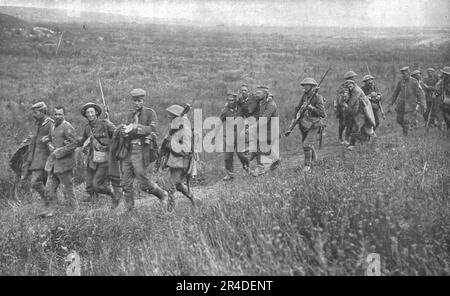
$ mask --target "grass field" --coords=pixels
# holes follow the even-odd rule
[[[448,201],[450,183],[449,142],[433,131],[426,138],[421,130],[405,140],[390,115],[382,125],[376,150],[362,146],[350,155],[336,145],[335,122],[330,108],[334,92],[346,71],[351,69],[359,73],[358,82],[366,72],[366,60],[385,97],[391,94],[400,66],[408,65],[412,68],[442,67],[450,64],[450,42],[426,44],[420,41],[448,34],[448,29],[366,29],[362,30],[314,28],[294,29],[221,27],[195,28],[176,26],[128,24],[117,25],[89,24],[85,31],[80,24],[42,24],[64,34],[64,41],[58,56],[50,44],[58,42],[58,34],[50,38],[31,38],[18,34],[5,34],[5,27],[0,36],[0,125],[2,129],[0,178],[2,207],[0,215],[0,275],[65,275],[64,259],[70,250],[76,250],[82,258],[82,274],[147,275],[364,275],[366,268],[366,255],[373,252],[381,254],[383,275],[449,275],[450,221]],[[28,112],[32,103],[43,100],[51,106],[64,103],[68,110],[67,118],[80,133],[84,120],[79,114],[80,106],[89,101],[100,103],[100,92],[97,83],[99,76],[115,123],[122,122],[129,108],[128,93],[134,87],[144,88],[148,94],[148,104],[158,112],[161,133],[168,127],[162,111],[173,103],[193,103],[195,108],[202,108],[204,116],[217,115],[224,105],[226,92],[236,89],[243,81],[251,85],[268,84],[278,104],[282,128],[286,128],[300,95],[299,80],[308,75],[318,79],[328,67],[333,68],[320,91],[326,99],[328,112],[325,154],[311,174],[306,176],[296,169],[302,157],[298,132],[280,142],[284,160],[281,169],[257,179],[246,175],[226,185],[219,181],[224,172],[221,155],[201,155],[205,163],[201,177],[206,181],[193,189],[201,202],[194,211],[180,198],[175,213],[165,213],[153,198],[141,200],[135,213],[108,212],[106,197],[92,208],[84,205],[73,214],[62,207],[60,215],[45,221],[35,217],[42,205],[27,193],[20,204],[11,202],[13,176],[7,165],[8,155],[33,128]],[[76,188],[79,198],[84,194],[81,185]],[[18,21],[14,26],[32,26]]]

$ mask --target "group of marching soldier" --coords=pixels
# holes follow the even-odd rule
[[[65,119],[65,107],[59,106],[54,107],[54,118],[49,118],[47,106],[43,101],[32,105],[32,115],[36,122],[37,131],[24,142],[28,147],[24,156],[21,179],[25,181],[30,175],[32,188],[38,193],[48,209],[44,215],[52,215],[58,187],[62,185],[66,202],[73,207],[76,202],[72,180],[75,163],[74,151],[79,146],[87,156],[86,169],[86,183],[87,201],[96,201],[99,194],[111,196],[111,209],[116,208],[123,197],[126,208],[131,211],[134,207],[133,184],[136,178],[142,190],[155,196],[171,211],[175,205],[174,192],[179,191],[194,204],[194,197],[190,189],[189,180],[195,170],[195,155],[192,143],[178,143],[185,146],[181,151],[173,149],[171,142],[172,135],[181,133],[186,138],[192,139],[193,133],[189,125],[171,126],[159,150],[156,143],[157,134],[157,117],[154,110],[143,105],[147,93],[141,89],[135,89],[130,92],[134,110],[129,114],[125,123],[117,126],[107,119],[101,119],[102,108],[94,103],[87,103],[81,109],[81,114],[87,121],[81,137],[77,137],[74,127]],[[450,67],[444,67],[437,78],[434,68],[427,69],[427,77],[423,78],[418,70],[411,72],[408,67],[400,68],[402,78],[397,84],[388,107],[388,113],[396,103],[397,121],[406,137],[417,123],[418,110],[422,108],[426,126],[443,126],[444,121],[450,133]],[[344,81],[339,88],[333,104],[338,123],[338,138],[349,150],[353,150],[357,142],[366,142],[375,137],[375,132],[385,114],[382,105],[382,96],[371,75],[364,76],[362,80],[364,85],[360,88],[355,80],[357,73],[350,71],[344,74]],[[319,83],[309,76],[300,82],[304,92],[294,112],[294,119],[284,136],[289,136],[297,124],[301,133],[304,155],[303,171],[308,172],[317,158],[316,142],[325,125],[326,112],[323,98],[318,92],[327,72]],[[271,135],[271,126],[278,113],[274,97],[266,86],[259,86],[251,93],[248,85],[242,84],[237,93],[227,93],[227,102],[220,116],[222,123],[229,117],[255,118],[259,129],[267,129],[267,145],[278,145],[279,135]],[[236,152],[244,170],[255,176],[259,176],[269,170],[274,170],[282,163],[277,148],[264,153],[258,148],[256,152],[239,151],[236,146],[237,140],[224,142],[235,145],[224,153],[226,175],[223,180],[228,181],[234,178],[233,157]],[[147,173],[149,164],[156,160],[157,167],[170,168],[170,185],[164,189],[150,179]],[[166,109],[168,119],[187,118],[188,106],[173,105]],[[264,154],[271,160],[270,168],[266,168],[261,159]],[[257,163],[256,168],[250,171],[250,164],[255,159]],[[235,130],[232,136],[236,137],[246,131]],[[261,122],[260,118],[268,119]]]

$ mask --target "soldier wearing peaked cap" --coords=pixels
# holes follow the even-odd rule
[[[169,168],[170,176],[168,192],[169,194],[169,201],[168,208],[170,212],[175,207],[175,195],[176,190],[180,192],[191,201],[192,206],[195,206],[194,196],[190,189],[189,182],[190,178],[195,175],[197,155],[194,151],[194,140],[190,122],[186,115],[190,107],[189,105],[183,107],[179,105],[172,105],[166,109],[168,119],[171,121],[170,128],[162,143],[160,151],[160,155],[164,160],[162,168]],[[187,186],[185,185],[186,180]]]
[[[317,153],[314,146],[317,141],[319,130],[323,125],[323,120],[325,119],[326,115],[324,104],[324,99],[321,95],[317,93],[318,89],[316,91],[317,83],[313,78],[307,77],[301,81],[300,85],[304,88],[304,93],[295,109],[294,118],[297,118],[297,115],[300,110],[306,109],[299,121],[299,128],[302,135],[302,139],[304,155],[304,167],[303,171],[307,172],[311,170],[312,163],[317,159]]]
[[[345,81],[350,79],[354,79],[357,75],[354,71],[349,71],[344,74],[344,81],[339,87],[336,93],[334,101],[333,100],[335,114],[338,121],[338,139],[342,145],[348,145],[351,133],[351,129],[346,128],[348,125],[348,119],[346,114],[343,109],[345,104],[348,99],[346,96],[347,92],[347,88],[345,86]]]
[[[416,120],[416,109],[421,105],[426,113],[426,103],[424,94],[420,86],[418,81],[410,76],[409,67],[404,67],[400,69],[403,78],[398,82],[393,94],[390,105],[388,106],[388,110],[391,111],[393,105],[397,103],[396,111],[397,113],[397,123],[402,127],[404,136],[407,136],[409,132],[413,127]]]
[[[47,159],[50,155],[50,151],[48,146],[50,134],[54,127],[54,121],[48,115],[47,105],[43,102],[39,102],[31,106],[32,112],[32,116],[34,119],[37,127],[36,134],[29,135],[30,143],[28,149],[27,158],[24,164],[24,173],[21,177],[22,182],[31,174],[31,186],[40,196],[42,200],[45,200],[45,185],[47,178],[47,174],[45,170],[45,166]]]
[[[139,181],[141,189],[146,192],[154,195],[160,199],[163,204],[167,204],[168,198],[168,193],[147,177],[146,173],[149,163],[155,161],[154,156],[155,155],[157,127],[157,116],[154,110],[144,106],[144,99],[146,92],[141,89],[133,89],[130,93],[133,103],[132,102],[133,109],[128,116],[126,122],[126,126],[122,127],[121,129],[126,138],[126,141],[129,145],[129,149],[125,158],[121,160],[121,172],[123,193],[127,210],[134,209],[133,183],[136,178]]]
[[[233,93],[227,93],[227,102],[219,117],[226,128],[224,134],[224,142],[225,150],[224,155],[225,167],[227,174],[223,180],[228,181],[234,178],[234,167],[233,162],[235,151],[242,165],[244,170],[248,172],[249,168],[249,161],[246,156],[245,151],[245,146],[243,151],[238,151],[238,131],[237,129],[239,125],[237,121],[242,120],[241,125],[243,125],[244,121],[242,114],[242,110],[240,106],[237,101],[237,95]],[[229,129],[232,129],[232,133],[226,131]],[[245,145],[245,140],[243,144]]]
[[[121,195],[121,189],[119,183],[112,179],[112,189],[108,175],[109,167],[109,153],[111,141],[116,127],[112,122],[107,119],[99,119],[102,112],[101,108],[98,104],[92,103],[86,103],[81,109],[81,115],[87,119],[87,123],[84,128],[82,137],[78,141],[78,146],[83,146],[83,152],[87,154],[86,175],[86,191],[90,197],[84,201],[94,202],[98,199],[98,194],[104,194],[110,196],[112,200],[112,204],[111,208],[116,208],[119,203]]]
[[[442,73],[442,77],[436,85],[436,90],[437,100],[439,103],[443,118],[446,124],[447,130],[447,136],[450,137],[450,67],[448,65],[439,71]]]
[[[371,103],[375,121],[375,125],[373,128],[375,132],[376,129],[380,123],[380,116],[381,110],[380,106],[382,99],[382,95],[379,91],[375,84],[375,79],[374,77],[370,75],[366,75],[362,80],[364,84],[361,88],[365,95],[368,96]]]
[[[436,126],[440,129],[442,119],[439,112],[440,106],[439,102],[436,96],[436,85],[439,79],[435,74],[435,70],[432,68],[427,68],[427,77],[423,78],[423,81],[421,82],[421,86],[425,93],[425,98],[427,106],[427,111],[423,113],[423,115],[425,122],[430,122],[430,126]]]

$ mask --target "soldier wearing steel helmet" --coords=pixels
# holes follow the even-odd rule
[[[380,123],[380,121],[381,107],[380,109],[382,99],[382,95],[377,88],[375,84],[375,78],[371,75],[365,75],[362,80],[364,84],[361,88],[365,95],[368,96],[372,106],[373,114],[374,112],[375,123],[376,123],[374,127],[373,126],[374,132]]]
[[[121,172],[123,193],[127,210],[134,210],[134,198],[133,185],[135,178],[139,181],[141,189],[146,192],[154,195],[159,198],[164,205],[167,206],[168,198],[168,193],[147,177],[146,171],[151,161],[151,150],[154,147],[151,140],[156,137],[157,117],[154,110],[144,106],[144,99],[147,93],[142,89],[134,89],[129,93],[133,101],[132,105],[133,107],[127,118],[126,125],[122,127],[122,132],[126,137],[129,144],[129,150],[127,155],[121,162]]]
[[[447,130],[447,136],[450,137],[450,67],[447,66],[440,70],[442,76],[438,83],[435,85],[436,91],[437,99],[439,103],[443,118],[446,124]]]
[[[109,164],[108,166],[110,144],[116,127],[112,122],[107,119],[100,119],[99,117],[102,113],[102,108],[97,104],[91,102],[85,104],[81,109],[81,115],[87,119],[87,123],[84,128],[82,136],[78,141],[78,145],[83,147],[82,151],[87,155],[85,178],[86,180],[86,191],[90,196],[84,201],[93,202],[97,201],[98,194],[104,194],[110,196],[112,200],[112,209],[116,208],[120,202],[121,192],[120,183],[113,180],[109,180],[108,174]]]
[[[299,120],[299,128],[302,135],[302,139],[304,155],[304,166],[303,171],[307,172],[310,171],[313,163],[317,158],[317,153],[315,149],[315,144],[317,141],[319,130],[323,125],[323,120],[325,119],[326,115],[324,104],[324,98],[318,93],[316,88],[318,84],[313,78],[307,77],[301,81],[300,85],[304,88],[304,93],[295,109],[294,118],[296,118],[298,113],[302,108],[306,108],[302,116]],[[290,134],[287,132],[286,136]]]
[[[189,180],[195,170],[195,164],[196,156],[193,149],[193,132],[189,121],[185,113],[189,106],[183,107],[176,104],[166,108],[167,116],[171,123],[168,133],[165,137],[161,146],[161,150],[160,155],[164,157],[165,161],[162,165],[162,169],[169,168],[170,176],[168,189],[169,197],[169,210],[173,209],[175,205],[175,192],[178,191],[190,200],[192,205],[195,207],[194,196],[189,187]],[[186,180],[187,186],[185,185]]]
[[[410,76],[409,67],[404,67],[400,69],[403,78],[398,82],[393,94],[390,105],[388,107],[388,111],[391,112],[393,104],[397,104],[396,108],[397,116],[397,122],[402,128],[404,136],[407,136],[412,129],[416,121],[417,110],[421,105],[425,113],[426,111],[426,103],[424,94],[420,86],[418,81]]]
[[[373,128],[376,122],[370,122],[367,112],[366,108],[371,108],[371,103],[365,95],[362,89],[358,87],[358,86],[354,80],[347,80],[345,84],[347,89],[348,97],[348,101],[345,106],[344,109],[351,118],[353,124],[351,128],[352,131],[350,139],[350,144],[348,147],[349,150],[353,150],[355,145],[357,141],[366,142],[364,141],[369,141],[371,136],[374,136]]]
[[[345,81],[351,79],[354,79],[358,75],[353,71],[347,71],[344,76],[344,81],[339,87],[336,94],[334,101],[333,100],[335,114],[338,120],[338,138],[342,145],[348,145],[350,137],[351,131],[352,122],[349,120],[348,115],[344,112],[343,107],[348,99],[347,96],[347,90],[345,86]]]

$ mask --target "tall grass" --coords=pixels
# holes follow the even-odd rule
[[[224,186],[217,184],[206,189],[197,186],[193,191],[201,194],[202,201],[195,210],[191,209],[187,201],[179,198],[175,213],[168,213],[161,209],[156,201],[144,203],[134,214],[121,214],[102,210],[70,212],[48,220],[36,220],[37,204],[2,212],[0,220],[0,273],[22,275],[65,275],[64,257],[72,250],[76,250],[82,258],[82,273],[86,275],[353,275],[364,275],[367,267],[365,260],[369,253],[381,254],[382,275],[449,275],[449,232],[450,226],[448,201],[450,177],[448,173],[448,144],[435,137],[424,140],[411,138],[401,142],[393,136],[379,141],[380,153],[364,147],[350,156],[324,158],[312,174],[303,174],[293,168],[283,169],[258,178],[246,176]],[[347,157],[351,157],[354,165],[350,166]]]

